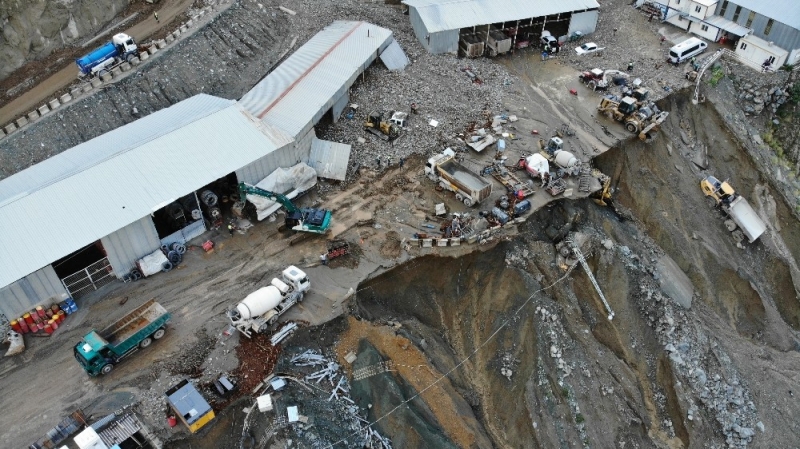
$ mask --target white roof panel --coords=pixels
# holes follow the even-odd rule
[[[388,47],[380,54],[380,58],[389,71],[401,71],[408,65],[409,61],[407,56],[396,40],[392,39],[392,41]]]
[[[781,23],[788,25],[793,28],[800,30],[800,5],[797,0],[731,0],[730,4],[738,5]],[[729,6],[729,10],[735,7]]]
[[[296,137],[315,123],[333,104],[339,97],[342,91],[347,89],[372,60],[390,44],[393,39],[391,31],[366,22],[336,21],[315,35],[272,72],[241,98],[240,104],[254,116],[285,131],[292,137]]]
[[[152,213],[159,207],[253,162],[292,141],[279,130],[258,123],[236,103],[218,99],[204,95],[199,95],[68,150],[0,182],[0,229],[6,230],[0,236],[0,289],[68,254]],[[149,132],[141,122],[152,125],[158,123],[169,131]],[[183,113],[190,115],[192,120],[179,117]],[[56,170],[63,165],[69,170]],[[215,104],[209,111],[203,108]]]
[[[345,181],[351,150],[351,145],[334,142],[313,138],[311,146],[311,150],[309,158],[309,165],[314,168],[318,176],[329,179],[333,179],[341,181]]]
[[[404,4],[415,8],[429,33],[451,30],[496,23],[509,22],[525,19],[575,11],[581,11],[599,8],[599,3],[595,0],[494,0],[402,0]]]
[[[718,16],[711,16],[701,21],[710,25],[726,31],[741,37],[746,35],[752,31],[752,30],[722,17]],[[689,17],[690,21],[692,18],[690,15]]]

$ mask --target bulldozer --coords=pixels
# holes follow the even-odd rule
[[[384,119],[384,113],[373,111],[367,117],[367,119],[364,125],[365,130],[374,134],[385,141],[393,140],[399,137],[400,129],[397,124],[396,124]]]
[[[625,128],[632,133],[638,133],[641,140],[648,140],[652,138],[651,132],[654,132],[661,123],[668,117],[669,113],[665,111],[659,111],[654,103],[643,105],[633,97],[627,96],[618,101],[612,96],[603,96],[597,110],[614,120],[624,123]]]

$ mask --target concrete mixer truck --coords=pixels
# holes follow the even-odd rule
[[[261,333],[269,329],[278,319],[284,313],[295,304],[302,301],[305,293],[310,289],[310,282],[305,272],[294,266],[290,266],[283,270],[281,279],[273,278],[269,286],[263,287],[248,295],[232,309],[229,309],[226,313],[232,325],[247,337],[251,337],[251,332]]]

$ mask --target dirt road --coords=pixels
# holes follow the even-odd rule
[[[12,101],[0,108],[0,127],[22,116],[44,104],[49,100],[54,98],[59,91],[77,82],[77,68],[71,61],[68,65]],[[173,0],[168,2],[162,2],[157,10],[159,17],[158,21],[151,15],[144,17],[142,21],[127,29],[118,31],[131,35],[138,42],[144,42],[150,37],[169,24],[175,19],[185,13],[195,0]],[[102,41],[98,40],[83,50],[87,53],[97,46],[101,45]]]

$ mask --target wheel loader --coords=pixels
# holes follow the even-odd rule
[[[384,119],[384,113],[373,111],[368,116],[364,126],[365,130],[374,134],[385,141],[396,139],[399,135],[400,129],[397,125]]]
[[[636,98],[627,96],[618,101],[613,96],[604,96],[597,110],[610,118],[623,123],[626,129],[630,132],[635,134],[638,133],[641,140],[648,140],[652,137],[650,133],[655,131],[660,124],[668,117],[669,113],[665,111],[659,111],[655,104],[651,103],[647,105],[640,106]]]

